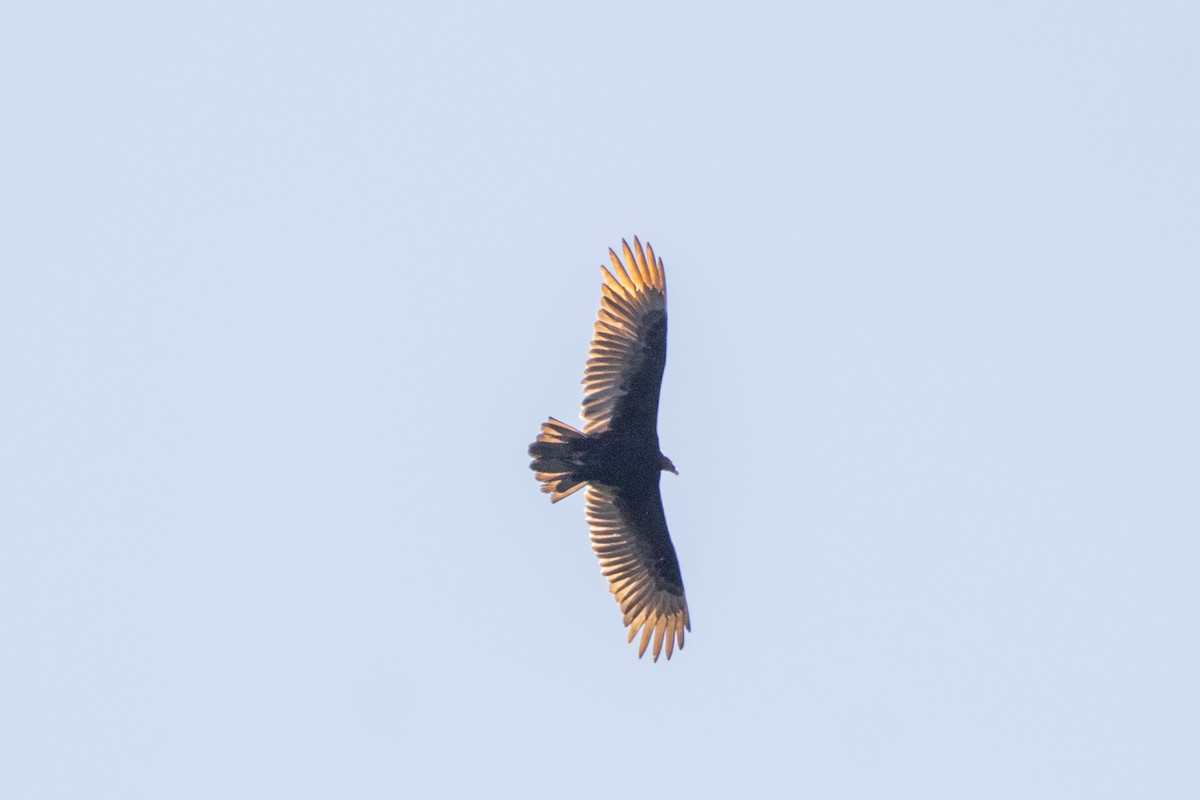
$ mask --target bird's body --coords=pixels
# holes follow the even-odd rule
[[[657,409],[666,353],[667,316],[663,265],[648,245],[648,257],[636,237],[633,250],[623,241],[624,261],[610,249],[613,271],[603,267],[602,299],[584,377],[583,432],[551,417],[529,449],[536,477],[555,502],[587,486],[587,515],[593,548],[628,625],[630,642],[641,631],[640,656],[653,638],[653,656],[656,661],[665,641],[668,660],[677,644],[681,649],[690,623],[678,561],[669,535],[658,482],[662,471],[677,473],[673,464],[660,450],[657,432]]]

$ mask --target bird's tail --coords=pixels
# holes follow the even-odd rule
[[[537,480],[543,482],[542,491],[551,494],[552,502],[556,502],[586,486],[586,479],[580,476],[590,441],[586,434],[554,418],[550,418],[542,427],[537,439],[529,448],[529,455],[533,457],[530,467],[535,471]]]

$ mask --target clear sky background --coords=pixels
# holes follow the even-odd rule
[[[0,368],[0,796],[8,798],[294,798],[736,796],[839,798],[1200,798],[1200,4],[1179,2],[641,4],[483,3],[17,3],[0,12]],[[671,333],[659,428],[681,476],[664,475],[664,501],[688,591],[694,629],[672,661],[637,660],[588,544],[580,496],[552,507],[528,470],[525,449],[548,414],[574,422],[606,249],[635,234],[653,243],[668,268]]]

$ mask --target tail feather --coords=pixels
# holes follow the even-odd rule
[[[535,472],[535,478],[543,483],[542,492],[551,494],[551,500],[555,503],[584,487],[587,481],[577,475],[583,466],[589,439],[586,434],[552,417],[543,426],[537,439],[529,448],[529,454],[534,459],[530,466]]]

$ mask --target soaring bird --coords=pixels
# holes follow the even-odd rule
[[[679,563],[668,530],[659,487],[661,471],[679,472],[659,448],[657,417],[661,384],[666,358],[667,321],[665,272],[649,243],[644,250],[636,236],[633,249],[622,240],[623,259],[610,248],[611,270],[603,266],[602,296],[583,380],[582,431],[551,417],[529,448],[531,467],[554,503],[586,486],[586,513],[592,547],[623,615],[630,643],[641,631],[639,658],[653,640],[652,655],[656,662],[665,641],[668,660],[677,644],[682,650],[690,622]]]

